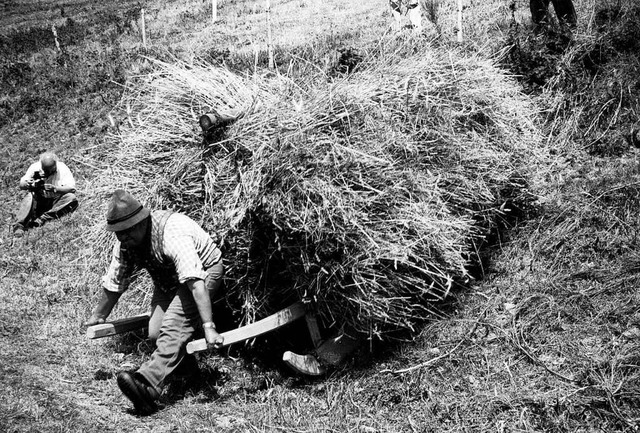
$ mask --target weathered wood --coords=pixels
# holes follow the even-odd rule
[[[301,374],[315,376],[326,374],[326,370],[313,355],[299,355],[287,350],[283,355],[283,361],[292,369]]]
[[[221,334],[224,339],[222,346],[226,346],[253,338],[275,330],[296,320],[304,316],[306,311],[305,307],[301,301],[296,303],[272,315],[258,321],[230,331],[225,332]],[[189,342],[186,349],[189,354],[201,351],[207,350],[207,344],[204,338]]]
[[[322,343],[322,339],[319,327],[315,313],[308,311],[305,317],[310,337],[312,341],[314,348],[318,348]]]
[[[148,326],[150,315],[147,313],[132,317],[119,319],[101,324],[89,326],[87,329],[87,337],[91,339],[99,338],[113,335],[135,330],[147,328]]]

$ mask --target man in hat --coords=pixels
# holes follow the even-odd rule
[[[568,25],[574,28],[577,24],[577,15],[572,0],[530,0],[530,7],[533,23],[538,27],[548,25],[548,9],[549,3],[552,3],[557,17],[561,25]]]
[[[209,346],[217,348],[223,344],[223,338],[217,331],[212,316],[212,299],[219,297],[224,271],[221,251],[211,237],[194,221],[187,216],[169,211],[158,210],[150,211],[128,192],[118,189],[113,194],[108,206],[106,229],[115,233],[117,240],[114,246],[110,265],[102,280],[103,293],[99,302],[85,326],[103,323],[123,292],[127,289],[136,270],[142,268],[147,270],[154,284],[154,290],[151,302],[152,312],[149,324],[149,337],[156,342],[156,349],[148,360],[134,373],[123,371],[117,374],[117,385],[140,413],[148,414],[156,410],[156,401],[160,394],[166,377],[179,367],[195,363],[195,358],[186,354],[186,345],[198,328],[203,328],[205,339]]]
[[[20,237],[28,227],[38,227],[50,220],[57,218],[74,211],[78,206],[78,201],[75,195],[76,189],[75,181],[70,169],[51,152],[45,152],[40,156],[39,161],[30,165],[25,175],[20,179],[19,189],[30,191],[23,199],[16,215],[16,220],[13,227],[15,236]]]

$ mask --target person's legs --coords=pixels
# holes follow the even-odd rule
[[[14,226],[14,230],[18,229],[22,230],[26,229],[28,225],[34,217],[35,211],[35,202],[33,193],[27,193],[24,197],[17,211]]]
[[[154,412],[157,408],[155,401],[160,397],[160,389],[156,386],[151,386],[148,379],[138,371],[134,373],[126,371],[120,371],[117,376],[117,382],[119,387],[126,397],[133,401],[135,409],[145,415]],[[175,291],[164,292],[155,288],[151,302],[151,316],[149,322],[149,338],[155,342],[159,336],[161,326],[165,313],[169,307],[175,295]]]
[[[390,0],[389,3],[394,19],[394,26],[398,29],[400,28],[401,24],[402,17],[401,16],[401,0]]]
[[[534,24],[538,25],[547,22],[547,18],[548,6],[551,0],[530,0],[530,8],[532,20]]]
[[[37,219],[39,223],[38,225],[41,225],[53,219],[62,217],[64,215],[72,212],[76,210],[78,206],[78,201],[74,193],[67,193],[53,200],[49,209],[45,209],[42,213],[38,212],[39,214]]]
[[[155,344],[160,334],[160,329],[166,312],[172,300],[175,293],[171,292],[169,293],[158,290],[156,290],[153,295],[151,303],[151,315],[148,329],[149,337]],[[199,373],[197,362],[194,356],[186,354],[174,371],[176,375],[186,377],[196,375]]]
[[[149,360],[138,369],[138,372],[159,394],[167,376],[175,370],[186,357],[186,344],[192,337],[200,323],[200,319],[198,309],[192,294],[186,285],[182,285],[177,290],[167,307],[163,309],[162,295],[154,295],[155,305],[149,325],[150,336],[156,332],[157,322],[160,321],[159,331],[157,332],[156,349]],[[205,283],[213,302],[221,296],[222,279],[224,274],[224,268],[221,260],[207,271],[207,276]],[[187,364],[193,360],[186,359]]]
[[[160,333],[160,330],[164,316],[176,292],[166,292],[156,289],[155,288],[151,302],[151,315],[148,327],[148,337],[155,343]]]
[[[551,0],[553,4],[555,12],[560,24],[567,24],[571,26],[577,26],[577,17],[574,5],[572,0]]]
[[[199,320],[197,307],[190,291],[186,285],[182,285],[177,290],[164,315],[156,342],[156,349],[149,360],[143,364],[137,371],[159,394],[166,378],[179,365],[186,353],[185,344],[192,338]]]
[[[400,13],[401,0],[389,0],[389,5],[393,11]]]
[[[408,15],[411,23],[414,29],[418,31],[422,31],[422,9],[418,1],[419,0],[412,0],[408,2]]]

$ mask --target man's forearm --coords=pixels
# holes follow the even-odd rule
[[[77,190],[73,187],[62,186],[60,187],[56,187],[56,192],[61,193],[59,194],[75,193],[76,191]]]
[[[106,319],[109,315],[121,296],[121,293],[112,292],[107,290],[103,289],[103,293],[101,298],[96,308],[94,309],[93,314],[95,316],[102,319]]]
[[[205,285],[203,280],[195,279],[193,280],[189,280],[187,284],[193,296],[199,312],[202,323],[211,322],[212,320],[212,310],[211,303],[208,291]]]

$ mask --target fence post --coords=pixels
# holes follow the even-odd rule
[[[145,14],[144,9],[141,9],[141,27],[142,35],[143,45],[145,49],[147,48],[146,33]]]
[[[274,70],[275,66],[272,42],[271,20],[270,11],[270,0],[266,0],[267,27],[267,31],[268,33],[267,38],[268,38],[267,42],[267,46],[269,62],[269,68]]]
[[[462,20],[463,4],[463,0],[458,0],[458,5],[457,22],[458,26],[457,39],[460,44],[463,41],[462,30]]]

